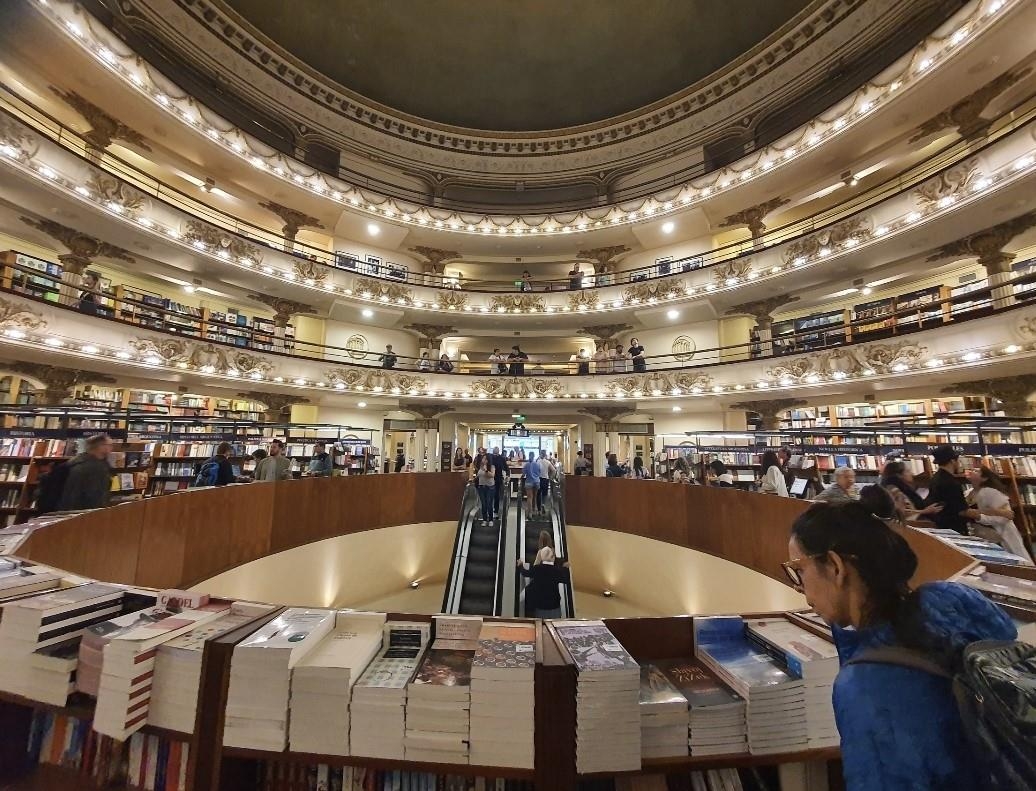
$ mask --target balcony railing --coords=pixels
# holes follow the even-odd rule
[[[442,289],[458,289],[471,292],[512,293],[523,288],[520,277],[498,280],[410,272],[408,265],[376,259],[366,260],[341,252],[332,253],[297,241],[286,251],[283,236],[221,212],[160,181],[126,161],[106,152],[99,158],[82,137],[45,112],[28,103],[4,87],[0,96],[0,112],[6,113],[82,159],[86,157],[120,179],[169,206],[232,233],[303,262],[393,282]],[[842,203],[797,221],[767,231],[762,237],[730,244],[705,252],[673,260],[661,259],[648,266],[611,273],[568,275],[562,278],[533,278],[527,287],[535,291],[562,291],[613,286],[647,281],[720,265],[799,238],[844,220],[887,199],[904,192],[988,148],[1036,117],[1036,103],[1029,97],[1001,115],[984,139],[955,141],[918,164]]]

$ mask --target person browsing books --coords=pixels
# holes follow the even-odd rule
[[[960,583],[934,582],[910,588],[919,560],[904,538],[861,503],[814,505],[793,523],[789,545],[789,560],[782,565],[788,577],[822,619],[830,624],[842,666],[834,683],[833,704],[840,740],[846,791],[940,791],[994,788],[979,768],[981,762],[970,745],[948,675],[937,675],[934,669],[944,668],[948,673],[959,664],[964,646],[979,640],[1015,640],[1015,624],[1000,608],[977,591]],[[897,655],[915,657],[935,668],[931,671],[892,660]]]
[[[708,481],[710,485],[725,488],[729,488],[734,486],[733,476],[728,470],[725,464],[720,459],[713,459],[708,466]]]
[[[760,485],[760,491],[765,494],[776,495],[782,497],[789,497],[789,494],[784,474],[779,463],[777,453],[772,450],[768,450],[763,453],[761,460],[762,474]]]
[[[844,503],[856,499],[855,480],[855,471],[848,467],[843,466],[836,469],[833,484],[821,492],[815,498],[815,502]]]
[[[287,480],[291,478],[291,462],[284,454],[284,443],[280,440],[273,440],[269,446],[269,455],[256,464],[255,475],[255,481],[268,481]]]
[[[325,443],[321,442],[314,443],[314,454],[309,463],[308,468],[308,472],[309,476],[320,477],[331,477],[333,470],[333,461],[331,455],[327,452]]]
[[[968,520],[978,520],[980,514],[978,510],[969,507],[964,496],[963,483],[956,477],[960,474],[959,455],[951,445],[941,445],[932,452],[933,459],[938,468],[931,478],[929,485],[929,492],[924,505],[942,504],[943,508],[940,512],[931,514],[931,518],[939,528],[951,529],[963,535],[968,535]]]
[[[1026,560],[1031,560],[1021,535],[1014,523],[1014,512],[1004,482],[991,470],[985,467],[981,467],[968,470],[967,477],[973,488],[970,498],[979,512],[976,528],[976,533],[1002,546],[1010,552]]]
[[[891,460],[886,463],[883,469],[880,483],[891,496],[901,519],[904,523],[909,520],[930,519],[932,514],[939,513],[944,507],[938,503],[926,506],[923,499],[914,488],[914,480],[912,472],[902,460]]]

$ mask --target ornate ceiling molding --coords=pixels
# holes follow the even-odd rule
[[[262,404],[266,406],[266,412],[263,418],[268,422],[275,423],[287,417],[286,413],[290,412],[290,406],[310,403],[309,399],[300,395],[260,391],[238,392],[238,397]]]
[[[965,195],[977,178],[981,177],[978,157],[974,157],[958,164],[942,172],[936,176],[924,182],[914,190],[914,194],[920,206],[927,210],[938,207],[942,202],[955,200]]]
[[[859,243],[871,238],[873,231],[873,222],[869,216],[861,215],[847,219],[786,246],[782,254],[785,263],[804,262],[808,259],[821,255],[825,249],[830,252],[833,248],[842,247],[851,240]]]
[[[413,331],[433,344],[440,342],[444,336],[455,334],[459,331],[451,325],[444,325],[421,323],[405,324],[404,329]]]
[[[116,379],[110,376],[79,369],[73,369],[35,362],[17,361],[6,367],[15,372],[23,374],[42,383],[43,389],[37,392],[44,406],[58,405],[74,398],[76,385],[87,383],[115,383]]]
[[[0,330],[38,330],[46,327],[47,323],[42,314],[34,309],[29,303],[14,300],[4,297],[0,297]]]
[[[916,130],[909,142],[916,142],[949,128],[955,128],[963,138],[983,137],[994,119],[983,118],[982,114],[991,101],[1032,72],[1031,66],[1015,71],[1005,72],[971,94],[927,121]]]
[[[428,389],[428,382],[424,378],[407,373],[381,369],[345,368],[335,368],[327,371],[326,378],[338,390],[352,389],[377,393],[418,395]]]
[[[324,225],[319,219],[292,208],[270,201],[268,202],[260,202],[259,206],[278,216],[284,223],[282,230],[286,238],[293,241],[302,228],[324,229]]]
[[[277,326],[284,327],[295,315],[317,315],[316,309],[311,305],[266,294],[259,295],[251,294],[248,298],[265,305],[275,312],[274,321]]]
[[[723,315],[732,316],[750,316],[755,318],[759,324],[772,323],[772,314],[780,307],[799,301],[800,297],[796,295],[780,294],[765,299],[748,302],[732,306],[725,311]]]
[[[83,136],[89,144],[100,150],[105,150],[116,140],[129,144],[149,153],[151,149],[143,135],[115,118],[74,91],[67,91],[51,86],[51,91],[62,101],[86,120],[90,128]]]
[[[462,258],[459,252],[424,246],[415,246],[408,249],[425,259],[425,271],[430,274],[442,274],[444,270],[444,263]]]
[[[1036,389],[1036,374],[1029,373],[1012,376],[966,381],[943,388],[941,392],[950,395],[980,395],[990,397],[1002,402],[1005,411],[1009,417],[1036,417],[1036,404],[1027,400]]]
[[[192,367],[202,372],[246,376],[254,378],[269,378],[275,371],[275,366],[260,356],[250,352],[228,348],[208,342],[194,341],[181,338],[136,338],[127,344],[134,353],[144,359],[156,359],[163,364],[185,368]]]
[[[780,398],[771,400],[755,400],[743,401],[729,404],[731,409],[741,409],[759,416],[761,423],[761,429],[765,431],[773,431],[779,429],[779,416],[781,412],[792,408],[807,405],[805,400],[791,398]]]
[[[726,217],[719,227],[723,228],[747,226],[753,239],[757,239],[763,236],[766,230],[764,222],[765,217],[776,209],[789,203],[789,199],[776,197]]]
[[[929,263],[953,257],[975,257],[981,265],[985,266],[989,274],[997,274],[1010,271],[1010,264],[1015,255],[1003,253],[1003,248],[1017,236],[1036,227],[1036,211],[1032,211],[941,246],[926,259]]]
[[[104,258],[123,261],[129,263],[135,263],[135,258],[122,248],[103,241],[77,230],[48,219],[38,219],[20,216],[21,222],[38,230],[68,248],[73,259],[65,263],[65,257],[61,257],[67,271],[71,270],[70,264],[77,258],[84,268],[95,259]],[[81,270],[75,274],[82,274]]]
[[[577,251],[577,260],[590,262],[593,266],[595,274],[602,274],[613,270],[618,263],[619,257],[631,252],[631,248],[625,245],[616,245]]]
[[[225,257],[249,265],[257,265],[263,261],[263,254],[259,247],[247,242],[239,236],[227,232],[222,229],[194,219],[186,222],[181,232],[184,239],[191,243],[199,243],[213,249],[219,257]]]

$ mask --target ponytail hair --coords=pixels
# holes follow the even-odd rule
[[[952,648],[936,639],[925,626],[918,595],[908,584],[918,567],[918,559],[906,540],[865,504],[856,502],[837,505],[818,503],[797,518],[792,527],[792,535],[803,549],[820,563],[827,562],[827,554],[832,552],[841,556],[844,562],[854,567],[867,589],[867,602],[864,617],[866,626],[890,623],[899,645],[921,651],[935,659],[946,661],[952,656]]]

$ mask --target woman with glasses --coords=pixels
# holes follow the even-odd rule
[[[801,515],[793,525],[789,546],[790,560],[782,565],[787,575],[818,615],[831,625],[842,666],[834,686],[833,702],[839,731],[847,791],[934,791],[938,789],[981,789],[993,787],[983,775],[964,730],[953,694],[951,678],[965,646],[977,640],[1015,640],[1016,626],[1000,608],[973,589],[957,583],[932,582],[911,590],[910,583],[919,561],[904,539],[862,502],[839,505],[818,504]],[[890,646],[932,668],[927,670],[874,653]]]

